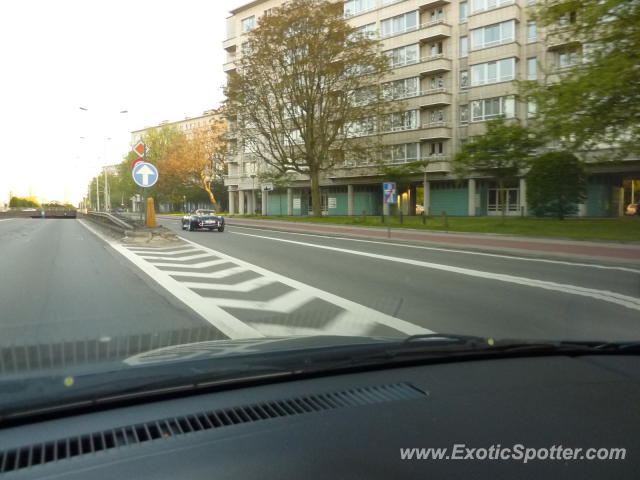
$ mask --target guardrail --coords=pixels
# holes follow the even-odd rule
[[[91,220],[98,221],[100,224],[117,231],[121,233],[125,233],[134,229],[134,226],[128,223],[109,213],[105,212],[99,212],[91,211],[84,215]]]

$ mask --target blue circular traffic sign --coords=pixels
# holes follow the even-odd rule
[[[146,188],[151,187],[157,183],[159,175],[157,168],[153,164],[146,162],[138,162],[134,167],[132,171],[132,176],[134,181],[138,186]]]

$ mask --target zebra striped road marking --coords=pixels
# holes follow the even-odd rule
[[[265,336],[300,335],[362,335],[399,336],[428,333],[432,331],[298,281],[182,238],[180,244],[164,247],[154,247],[122,244],[108,239],[82,221],[84,226],[103,239],[155,281],[230,338],[255,338]]]

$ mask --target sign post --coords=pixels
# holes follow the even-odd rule
[[[159,173],[157,169],[153,164],[146,162],[147,147],[143,142],[139,142],[133,147],[133,151],[140,157],[132,163],[132,176],[135,183],[140,186],[143,194],[143,200],[142,204],[146,209],[147,226],[156,226],[154,203],[152,198],[147,199],[146,193],[146,189],[154,186],[157,182],[159,177]],[[141,215],[142,218],[142,210]]]

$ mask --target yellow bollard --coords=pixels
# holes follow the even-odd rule
[[[148,198],[147,201],[147,226],[152,227],[153,227],[157,226],[156,219],[154,204],[154,202],[153,198]]]

